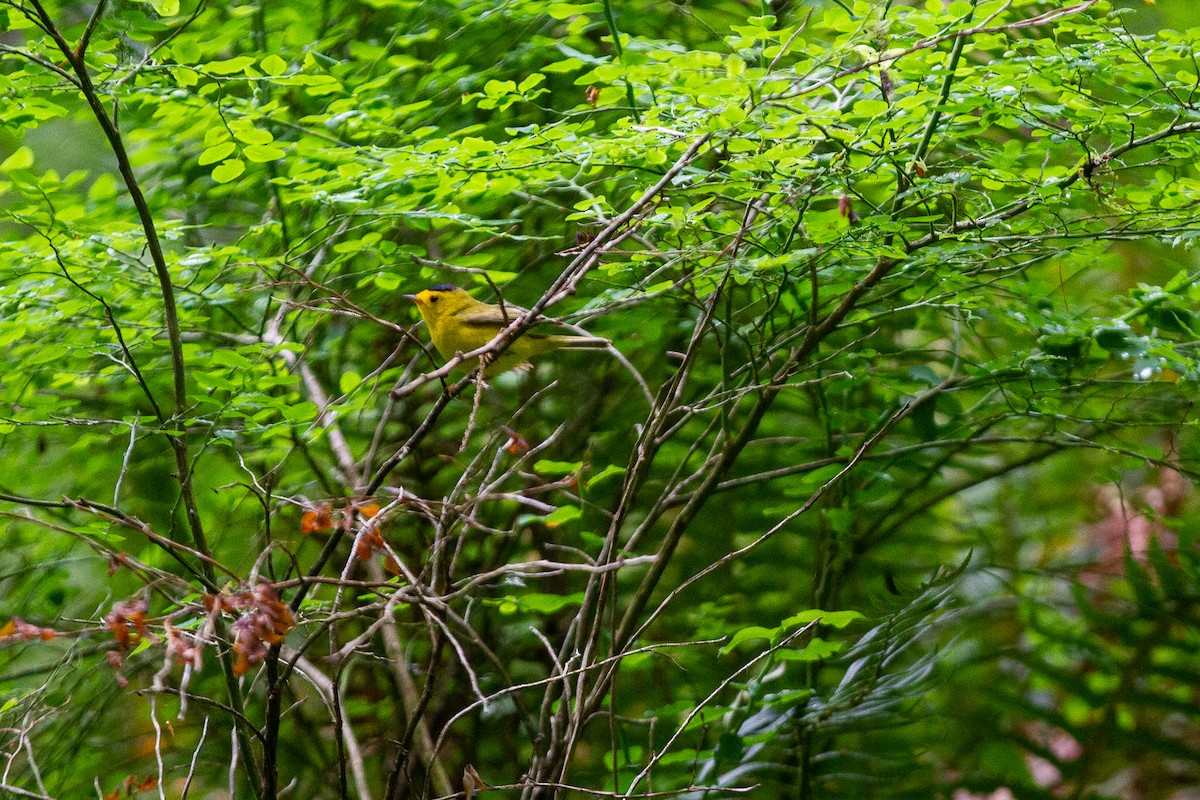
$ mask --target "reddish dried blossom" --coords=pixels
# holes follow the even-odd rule
[[[145,601],[140,600],[125,601],[115,604],[112,611],[104,617],[107,626],[114,636],[120,649],[124,651],[137,644],[144,638],[149,638],[145,615],[148,607]]]
[[[194,669],[199,669],[202,664],[202,646],[195,636],[184,633],[174,626],[166,624],[167,638],[167,652],[175,658],[178,663],[191,665]]]
[[[270,646],[282,642],[284,637],[296,624],[291,609],[281,601],[273,588],[266,584],[258,584],[249,591],[218,595],[204,595],[203,602],[210,613],[216,611],[233,614],[243,612],[231,627],[234,633],[234,650],[237,655],[234,671],[237,676],[242,675],[265,658]],[[176,657],[195,659],[193,663],[199,665],[199,643],[194,641],[190,644],[182,643]]]
[[[841,195],[838,200],[838,211],[844,217],[853,225],[858,224],[859,218],[853,207],[853,201],[851,197],[847,195]]]
[[[108,573],[110,577],[116,574],[117,571],[122,567],[127,565],[127,558],[125,554],[121,553],[114,553],[110,555],[108,565]]]
[[[18,617],[14,617],[0,628],[0,640],[9,639],[21,639],[26,640],[39,639],[43,641],[51,640],[57,636],[57,632],[49,628],[43,628],[26,622]]]
[[[230,600],[235,607],[250,609],[232,624],[234,634],[234,650],[237,656],[234,668],[235,675],[243,675],[253,666],[263,661],[268,654],[270,646],[282,642],[285,634],[295,626],[294,616],[286,604],[282,603],[273,589],[265,584],[259,584],[250,591],[230,596]]]
[[[115,678],[116,682],[120,688],[126,688],[128,685],[128,679],[121,673],[124,663],[124,657],[123,653],[117,650],[111,650],[106,653],[106,660],[108,664],[116,673]]]

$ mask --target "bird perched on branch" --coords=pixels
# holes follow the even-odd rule
[[[457,354],[472,351],[490,342],[496,335],[524,313],[525,309],[508,304],[501,306],[489,304],[475,299],[464,290],[449,284],[437,284],[416,294],[403,295],[415,303],[430,331],[432,342],[440,354],[449,361]],[[486,367],[484,375],[489,377],[525,364],[534,356],[559,348],[604,349],[610,346],[609,340],[599,337],[537,333],[525,331],[513,341],[498,358]],[[465,362],[457,367],[468,372],[475,365]]]

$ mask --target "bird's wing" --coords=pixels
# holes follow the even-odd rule
[[[494,306],[473,310],[464,314],[460,319],[462,323],[469,325],[506,327],[527,311],[526,309],[506,303],[502,313],[500,308]]]

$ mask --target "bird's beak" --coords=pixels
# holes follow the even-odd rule
[[[416,294],[404,294],[403,297],[410,300],[410,301],[417,302],[418,298]]]

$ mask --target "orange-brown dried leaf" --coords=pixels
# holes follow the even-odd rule
[[[290,608],[280,600],[276,592],[269,585],[259,584],[251,592],[234,595],[239,603],[248,601],[250,610],[233,623],[232,630],[235,635],[233,648],[237,655],[234,671],[237,676],[245,674],[251,667],[262,662],[268,654],[270,645],[278,644],[295,625],[295,619]]]
[[[355,542],[355,558],[361,561],[369,559],[372,553],[372,549],[369,544],[366,543],[364,539],[360,538]]]
[[[249,592],[237,592],[223,597],[224,610],[229,611],[253,609],[255,606],[255,600],[254,595]]]
[[[132,635],[128,626],[122,621],[114,620],[110,620],[106,618],[107,627],[113,634],[118,646],[122,650],[128,650],[132,643]]]
[[[263,638],[263,629],[257,614],[252,613],[240,618],[233,623],[232,627],[235,637],[233,648],[237,656],[234,668],[235,675],[240,677],[246,673],[252,666],[261,662],[266,656],[269,649]]]
[[[290,608],[282,602],[273,588],[263,583],[255,587],[256,608],[271,620],[274,631],[279,635],[285,634],[295,626],[295,619]]]
[[[356,540],[355,551],[356,558],[360,560],[368,560],[375,552],[384,550],[385,544],[381,534],[378,530],[372,527],[364,531]]]
[[[355,506],[358,512],[364,519],[370,519],[377,515],[382,508],[376,503],[367,503]]]
[[[511,455],[518,456],[523,455],[529,452],[530,446],[527,440],[518,433],[511,431],[504,448],[507,453]]]
[[[311,534],[332,529],[333,525],[332,513],[331,508],[326,504],[304,512],[301,519],[301,532],[304,534]]]
[[[236,660],[233,668],[233,672],[236,677],[240,677],[246,674],[252,665],[249,657],[244,653],[238,651]]]

